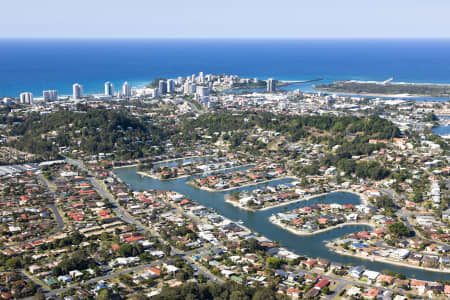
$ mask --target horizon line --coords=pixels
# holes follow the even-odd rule
[[[450,37],[194,37],[124,37],[101,37],[103,36],[95,37],[57,37],[59,36],[51,37],[4,37],[0,36],[0,40],[450,40]]]

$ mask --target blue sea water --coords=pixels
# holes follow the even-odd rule
[[[321,77],[326,82],[348,79],[365,80],[384,80],[391,77],[396,81],[446,83],[450,83],[450,40],[213,40],[92,40],[42,40],[0,40],[0,96],[15,96],[24,91],[30,91],[39,97],[44,89],[57,89],[61,95],[71,94],[72,84],[78,82],[82,84],[86,93],[102,93],[104,81],[112,81],[118,88],[126,79],[134,86],[143,86],[156,77],[167,77],[186,76],[197,72],[234,74],[245,77],[257,77],[261,79],[272,77],[282,80],[307,80]],[[306,91],[312,90],[312,84],[295,86]]]

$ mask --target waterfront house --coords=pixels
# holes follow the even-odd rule
[[[301,261],[302,266],[307,267],[305,268],[311,269],[316,265],[317,261],[318,260],[312,259],[307,259],[309,260],[305,260]]]
[[[394,277],[392,276],[382,274],[380,275],[379,275],[376,281],[379,283],[384,283],[389,285],[393,283],[394,279]]]
[[[320,270],[324,272],[327,272],[331,262],[329,261],[331,260],[319,258],[317,261],[317,266],[316,264],[315,268]]]
[[[359,279],[364,271],[364,268],[361,266],[356,266],[349,269],[349,274],[354,278]]]
[[[409,285],[410,283],[408,279],[403,280],[401,279],[395,279],[393,285],[394,288],[398,288],[407,289],[409,288]]]
[[[371,281],[375,281],[378,277],[380,274],[380,273],[375,271],[369,270],[365,270],[362,275],[362,276],[366,277]]]

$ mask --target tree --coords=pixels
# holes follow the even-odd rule
[[[241,241],[241,248],[245,248],[249,250],[251,252],[255,252],[262,249],[262,248],[257,240],[253,238],[249,238],[249,239]]]
[[[281,264],[281,260],[279,258],[275,257],[268,257],[266,261],[269,267],[274,269],[278,269],[279,268]]]
[[[163,245],[162,250],[166,256],[170,256],[171,252],[171,246],[169,245]]]
[[[35,293],[32,299],[35,300],[44,300],[46,299],[44,294],[40,291],[39,291]]]
[[[6,266],[11,269],[14,269],[22,267],[22,262],[20,258],[16,257],[17,258],[11,258],[6,261]]]
[[[386,195],[383,195],[376,198],[375,203],[376,207],[380,209],[383,208],[384,208],[385,212],[391,215],[396,211],[396,207],[394,202],[392,198]]]
[[[104,288],[99,291],[97,296],[96,299],[99,300],[110,300],[112,298],[112,294],[110,290],[108,288]]]
[[[399,222],[392,224],[388,227],[390,232],[395,236],[399,238],[402,237],[406,237],[411,236],[411,233],[406,225],[402,222]]]
[[[229,299],[232,300],[250,300],[249,296],[246,295],[244,291],[238,290],[231,292]]]
[[[252,300],[276,300],[276,298],[275,294],[271,289],[267,288],[262,288],[264,289],[258,289],[255,293],[252,298]]]

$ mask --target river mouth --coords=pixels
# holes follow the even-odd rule
[[[235,221],[242,221],[244,226],[272,240],[281,242],[284,247],[300,255],[304,255],[314,258],[318,257],[345,264],[363,265],[372,270],[379,271],[388,270],[404,274],[408,277],[429,281],[444,280],[450,280],[450,274],[446,273],[433,272],[356,258],[338,254],[330,250],[325,246],[325,242],[335,239],[343,235],[369,229],[363,225],[350,225],[324,232],[320,234],[309,236],[298,236],[280,228],[270,222],[269,218],[272,214],[318,203],[336,203],[357,205],[361,203],[359,196],[351,193],[341,192],[336,192],[308,200],[266,210],[254,212],[240,209],[226,202],[223,196],[232,192],[211,192],[194,188],[186,183],[191,177],[163,181],[145,176],[138,175],[136,167],[128,167],[113,170],[115,174],[132,189],[137,191],[146,189],[169,190],[175,191],[185,195],[198,203],[214,210],[225,217]],[[279,179],[269,183],[270,186],[293,181],[292,179]],[[233,191],[251,190],[261,188],[264,184],[245,187]]]

